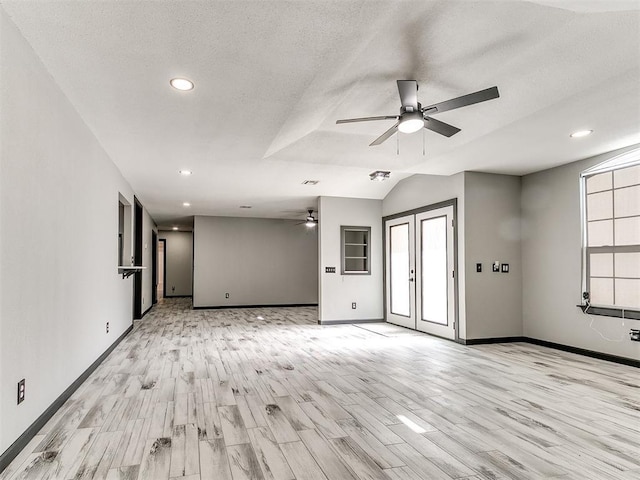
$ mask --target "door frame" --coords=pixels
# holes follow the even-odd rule
[[[157,289],[158,271],[157,265],[158,261],[157,248],[158,236],[156,231],[152,229],[152,286],[152,305],[154,305],[158,302]]]
[[[135,195],[134,198],[134,266],[141,266],[143,262],[143,209],[142,205]],[[141,319],[143,315],[142,306],[142,272],[137,270],[134,274],[134,281],[133,320]]]
[[[163,283],[162,298],[166,298],[166,270],[167,264],[166,266],[167,252],[167,244],[166,239],[162,238],[158,238],[158,243],[163,243],[163,253],[162,257],[163,269]],[[157,285],[155,288],[156,288],[157,291]]]
[[[453,207],[454,234],[453,243],[454,248],[453,257],[453,269],[455,273],[454,280],[454,318],[455,324],[454,329],[455,333],[455,337],[454,341],[458,343],[465,343],[460,339],[459,330],[459,277],[460,277],[458,265],[458,227],[457,198],[453,198],[448,200],[386,216],[382,218],[383,272],[383,303],[384,319],[387,323],[387,294],[387,271],[386,267],[387,263],[386,254],[386,250],[387,234],[385,225],[386,221],[410,215],[415,215],[449,206]]]

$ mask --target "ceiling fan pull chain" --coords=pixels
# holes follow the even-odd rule
[[[423,140],[423,156],[425,156],[425,130],[423,127],[422,131],[423,135],[422,134]]]
[[[396,132],[397,146],[397,155],[399,155],[399,132]]]

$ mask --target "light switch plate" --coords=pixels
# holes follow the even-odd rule
[[[18,382],[17,400],[17,404],[18,404],[22,403],[25,399],[25,379],[23,379]]]

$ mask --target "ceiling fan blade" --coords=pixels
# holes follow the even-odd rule
[[[374,146],[382,144],[385,141],[395,133],[396,133],[399,122],[393,126],[372,142],[369,146]]]
[[[397,80],[397,84],[402,107],[412,107],[416,110],[418,107],[418,101],[417,97],[418,85],[416,80]]]
[[[398,115],[394,115],[392,116],[387,116],[367,117],[348,119],[344,119],[338,120],[337,119],[336,124],[350,123],[358,122],[371,121],[383,120],[394,119],[398,120]]]
[[[435,119],[427,116],[424,117],[425,122],[424,126],[425,128],[445,136],[450,137],[461,131],[460,129],[444,122]]]
[[[498,88],[494,86],[490,88],[473,93],[462,96],[439,103],[428,106],[422,109],[423,112],[430,115],[467,106],[489,100],[494,99],[499,97]]]

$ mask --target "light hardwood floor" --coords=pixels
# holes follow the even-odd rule
[[[318,326],[316,308],[276,308],[191,311],[188,299],[176,299],[157,305],[69,400],[1,476],[0,480],[29,479],[185,480],[300,479],[372,480],[441,479],[640,479],[640,370],[527,344],[501,344],[467,347],[386,324]]]

